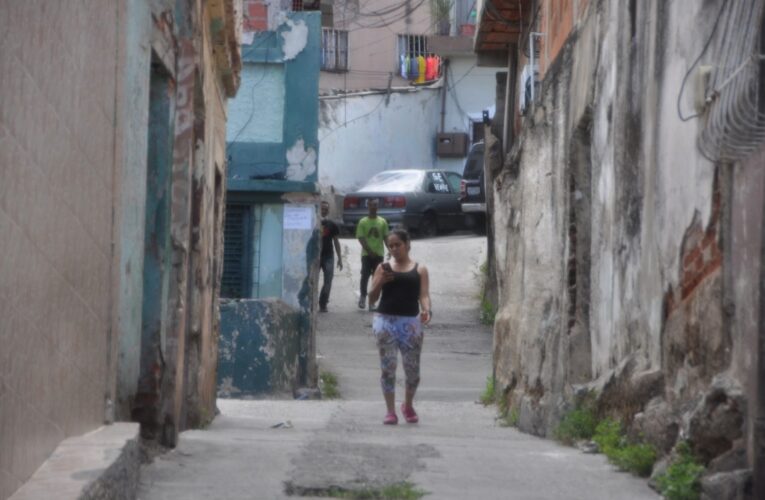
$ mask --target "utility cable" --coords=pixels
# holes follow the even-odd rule
[[[687,71],[682,81],[680,89],[677,98],[676,105],[678,117],[683,123],[699,116],[698,112],[687,116],[683,115],[681,108],[681,101],[687,81],[693,70],[707,51],[714,37],[724,10],[728,4],[728,0],[724,0],[716,17],[713,28],[700,53]]]

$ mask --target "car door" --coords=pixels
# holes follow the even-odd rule
[[[436,214],[439,228],[444,229],[452,227],[452,217],[450,214],[450,200],[452,194],[445,175],[439,171],[431,171],[427,173],[426,180],[427,193],[430,199],[430,204]]]
[[[450,201],[449,211],[451,220],[451,227],[454,229],[462,229],[464,226],[464,217],[461,209],[461,205],[459,197],[460,191],[460,187],[462,176],[456,172],[446,171],[444,173],[453,195]]]

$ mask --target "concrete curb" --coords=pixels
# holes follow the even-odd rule
[[[44,498],[55,498],[61,500],[100,500],[105,499],[132,500],[136,498],[140,467],[139,426],[133,423],[116,423],[111,425],[101,427],[89,433],[62,441],[50,456],[21,488],[11,496],[9,500],[38,500]]]

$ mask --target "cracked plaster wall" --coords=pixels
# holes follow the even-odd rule
[[[714,270],[681,304],[674,317],[666,304],[667,290],[682,287],[684,246],[694,222],[720,245],[719,205],[714,200],[716,167],[699,154],[695,144],[700,121],[680,122],[674,106],[686,68],[701,50],[720,4],[654,1],[637,3],[636,31],[632,34],[627,0],[591,1],[588,14],[546,73],[535,112],[522,119],[523,129],[493,186],[496,208],[494,215],[499,292],[499,308],[495,325],[495,370],[498,383],[519,411],[522,430],[548,436],[570,404],[578,381],[571,373],[588,373],[594,387],[618,373],[627,377],[650,373],[665,378],[653,395],[684,402],[699,396],[715,376],[729,368],[731,344],[723,329],[721,269]],[[589,320],[571,316],[571,253],[583,240],[576,235],[585,228],[589,236],[585,262],[581,256],[575,262],[588,266],[589,292],[574,309],[586,306]],[[589,178],[584,185],[585,193],[571,191],[572,173],[577,167],[577,126],[585,130]],[[696,348],[710,368],[702,374],[687,355],[671,362],[665,353],[669,342],[677,342],[679,350],[692,351],[694,338],[701,339]],[[633,417],[648,401],[623,399],[610,402]],[[571,214],[581,202],[588,202],[588,220],[577,220],[572,232]],[[689,86],[680,105],[692,110],[692,90]],[[590,337],[588,342],[574,341],[576,328]],[[689,337],[695,323],[703,325],[701,335]]]

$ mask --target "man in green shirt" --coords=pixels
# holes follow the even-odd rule
[[[362,309],[366,306],[367,288],[369,278],[374,272],[378,265],[382,263],[385,250],[385,239],[388,233],[388,225],[386,220],[382,217],[377,215],[378,203],[378,199],[368,199],[368,216],[362,218],[359,222],[356,229],[356,236],[362,248],[361,267],[360,296],[358,307]],[[368,308],[372,310],[374,305],[370,303]]]

